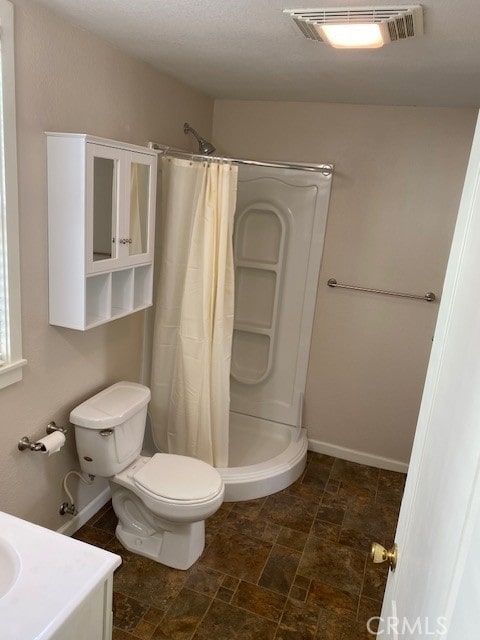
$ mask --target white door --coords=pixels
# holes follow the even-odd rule
[[[235,278],[235,314],[231,370],[231,407],[233,411],[292,425],[297,423],[301,398],[304,392],[319,270],[323,247],[331,181],[331,176],[317,172],[259,167],[240,167],[239,176],[234,238]]]
[[[480,603],[480,561],[477,552],[480,533],[480,205],[480,127],[478,123],[475,135],[448,266],[405,492],[395,539],[400,550],[396,572],[390,573],[384,600],[378,638],[442,638],[450,640],[469,640],[480,636],[477,614]],[[449,176],[438,176],[439,182]]]

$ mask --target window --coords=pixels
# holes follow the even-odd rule
[[[21,354],[20,276],[19,263],[18,200],[16,138],[13,24],[13,5],[6,0],[0,0],[0,177],[0,388],[18,381],[22,378],[22,366],[26,363]]]

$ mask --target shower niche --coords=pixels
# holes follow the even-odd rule
[[[278,303],[282,277],[286,232],[285,213],[268,203],[256,203],[243,211],[236,220],[235,236],[235,314],[232,353],[231,376],[237,382],[249,385],[258,384],[267,378],[271,370],[276,335]]]

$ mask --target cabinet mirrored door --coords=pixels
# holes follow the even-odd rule
[[[151,191],[150,187],[151,179],[151,164],[146,164],[143,162],[132,160],[130,167],[130,196],[129,229],[129,256],[145,254],[149,251],[149,214]]]
[[[87,273],[98,273],[110,269],[116,269],[145,263],[153,259],[153,241],[155,190],[155,156],[91,143],[87,143],[87,205],[86,209],[87,221]]]
[[[118,202],[118,160],[113,158],[107,158],[97,156],[93,157],[93,254],[92,258],[94,262],[116,258],[116,244],[115,239]]]

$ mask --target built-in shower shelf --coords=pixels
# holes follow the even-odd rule
[[[240,267],[256,269],[267,271],[272,271],[276,273],[279,271],[279,265],[267,263],[263,263],[258,261],[242,260],[236,260],[236,267]]]
[[[254,202],[238,215],[234,236],[235,254],[235,281],[236,285],[235,314],[231,374],[236,381],[245,384],[258,384],[267,378],[272,366],[273,350],[277,328],[277,318],[284,258],[286,227],[285,212],[275,207],[270,203]]]
[[[251,324],[235,322],[234,325],[234,331],[241,331],[245,332],[254,333],[271,337],[273,333],[271,329],[259,326],[255,326]]]
[[[235,328],[232,351],[232,362],[235,366],[231,368],[231,375],[238,382],[249,385],[261,383],[268,375],[272,364],[271,360],[272,358],[271,339],[269,335],[250,330],[244,331]]]

